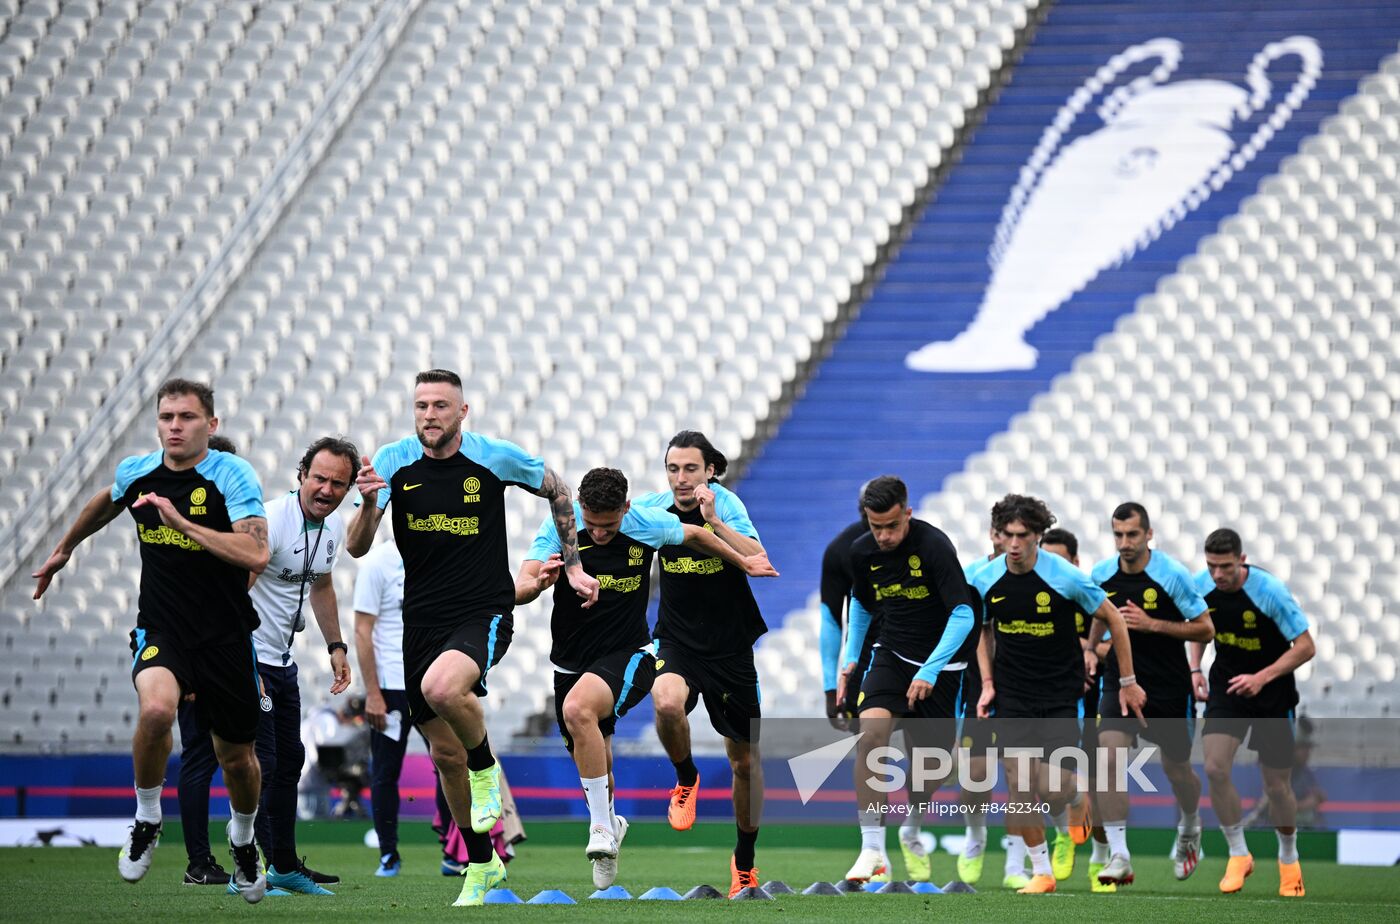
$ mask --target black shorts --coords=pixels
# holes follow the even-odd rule
[[[226,742],[237,744],[251,743],[255,740],[262,713],[272,711],[272,700],[264,695],[257,669],[256,653],[251,639],[224,645],[198,648],[182,648],[164,632],[139,628],[130,633],[130,647],[133,653],[132,682],[143,669],[162,667],[171,670],[180,686],[182,696],[193,694],[198,723]]]
[[[906,661],[885,648],[876,648],[870,668],[863,678],[858,706],[862,712],[877,708],[888,709],[895,718],[904,717],[956,720],[961,712],[965,674],[963,670],[941,672],[929,695],[917,703],[911,712],[908,703],[908,690],[920,667]]]
[[[1083,713],[1079,746],[1090,757],[1088,771],[1089,778],[1093,778],[1099,741],[1099,729],[1098,722],[1101,681],[1096,679],[1082,698]]]
[[[692,712],[702,695],[712,727],[722,736],[733,741],[750,742],[757,729],[756,722],[761,716],[761,691],[752,652],[746,651],[718,657],[702,657],[675,642],[663,639],[659,643],[656,658],[656,675],[675,674],[682,677],[689,688],[686,704],[686,714]]]
[[[486,614],[467,618],[452,626],[440,627],[404,626],[403,647],[406,693],[412,722],[419,725],[436,717],[436,713],[429,707],[422,693],[422,683],[429,668],[440,655],[449,651],[461,651],[473,660],[480,670],[480,676],[472,691],[479,696],[487,696],[486,680],[490,668],[499,662],[509,647],[513,634],[513,620],[511,615]]]
[[[570,692],[584,674],[594,674],[604,681],[611,691],[614,705],[612,713],[599,720],[600,731],[605,739],[614,735],[617,720],[642,700],[650,691],[656,675],[655,657],[647,650],[623,649],[600,657],[581,672],[571,673],[556,670],[554,676],[555,710],[557,724],[568,751],[572,754],[574,742],[566,726],[563,711],[564,703]]]
[[[1135,745],[1140,738],[1150,741],[1159,747],[1164,758],[1178,762],[1189,760],[1195,731],[1195,700],[1189,690],[1182,693],[1156,696],[1150,691],[1142,714],[1147,721],[1146,728],[1139,722],[1136,715],[1130,712],[1125,716],[1119,703],[1117,687],[1104,687],[1100,702],[1099,734],[1109,731],[1118,731],[1128,734]]]
[[[1260,764],[1271,769],[1291,769],[1294,762],[1294,746],[1293,709],[1283,714],[1271,709],[1267,714],[1241,706],[1235,697],[1217,697],[1212,695],[1206,705],[1203,727],[1203,735],[1226,734],[1243,743],[1248,738],[1248,747],[1257,753]]]
[[[1057,703],[1021,698],[999,693],[994,703],[994,726],[997,746],[1003,751],[1020,748],[1039,748],[1043,750],[1042,758],[1048,758],[1058,748],[1075,748],[1080,744],[1082,717],[1082,699]]]

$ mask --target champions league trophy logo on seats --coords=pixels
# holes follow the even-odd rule
[[[1264,46],[1245,71],[1247,89],[1226,81],[1203,79],[1164,84],[1181,63],[1182,47],[1175,39],[1157,38],[1129,48],[1113,57],[1062,106],[1031,156],[1005,206],[989,255],[992,277],[972,325],[951,341],[929,343],[905,357],[909,369],[931,372],[985,372],[1034,369],[1038,352],[1024,340],[1028,330],[1103,272],[1133,257],[1221,188],[1283,128],[1314,87],[1322,69],[1322,52],[1313,38],[1296,36]],[[1231,130],[1261,113],[1273,94],[1267,68],[1285,55],[1300,58],[1300,71],[1292,87],[1238,149]],[[1104,126],[1061,147],[1061,142],[1086,107],[1131,67],[1153,60],[1159,62],[1150,72],[1112,90],[1097,109]]]

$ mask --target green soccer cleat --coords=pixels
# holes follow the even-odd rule
[[[1073,873],[1075,862],[1075,846],[1071,835],[1057,833],[1053,846],[1051,860],[1054,877],[1057,881],[1067,880]]]
[[[486,834],[490,832],[502,815],[502,805],[500,783],[500,763],[495,763],[485,770],[468,772],[471,795],[471,815],[470,822],[473,831],[479,834]]]
[[[1030,877],[1022,873],[1007,873],[1004,877],[1002,886],[1006,889],[1019,891],[1030,884]]]
[[[957,859],[957,874],[959,881],[969,884],[975,884],[979,882],[983,873],[984,855],[980,854],[974,857],[959,855]]]
[[[453,904],[454,907],[479,906],[484,905],[487,892],[504,882],[507,877],[506,867],[499,857],[493,852],[490,862],[475,864],[469,864],[464,875],[465,880],[460,895]]]
[[[920,837],[916,835],[907,840],[901,835],[900,843],[907,876],[907,880],[924,882],[929,880],[931,875],[931,863],[929,855]]]
[[[1110,882],[1101,882],[1098,877],[1104,866],[1103,863],[1090,862],[1088,870],[1092,893],[1100,893],[1109,894],[1116,893],[1117,889],[1117,884]]]

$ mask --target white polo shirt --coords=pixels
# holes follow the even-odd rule
[[[310,601],[311,585],[332,570],[345,543],[346,526],[338,510],[321,522],[311,521],[305,517],[296,492],[290,492],[266,504],[270,551],[269,563],[248,592],[261,621],[253,635],[258,661],[263,664],[285,666],[293,663],[291,652],[295,632],[303,630],[309,618],[313,618]]]
[[[402,606],[404,590],[404,566],[398,548],[392,540],[374,547],[362,560],[356,577],[353,604],[355,610],[375,617],[372,639],[380,689],[405,690],[403,655],[403,627]]]

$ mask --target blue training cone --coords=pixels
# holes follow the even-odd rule
[[[910,883],[910,887],[913,892],[919,894],[943,894],[943,890],[933,883],[924,881]]]
[[[513,904],[524,903],[522,899],[511,890],[498,888],[487,891],[484,901],[485,904]]]
[[[627,900],[632,898],[625,888],[619,885],[614,885],[606,889],[598,890],[588,896],[592,899],[611,900]]]
[[[875,893],[880,891],[886,883],[878,882],[867,882],[862,885],[862,890],[869,893]]]
[[[664,886],[658,886],[647,891],[640,896],[638,900],[651,900],[678,901],[682,900],[681,895],[671,888]]]
[[[543,890],[527,901],[528,904],[548,904],[571,905],[578,903],[566,893],[560,890]]]

